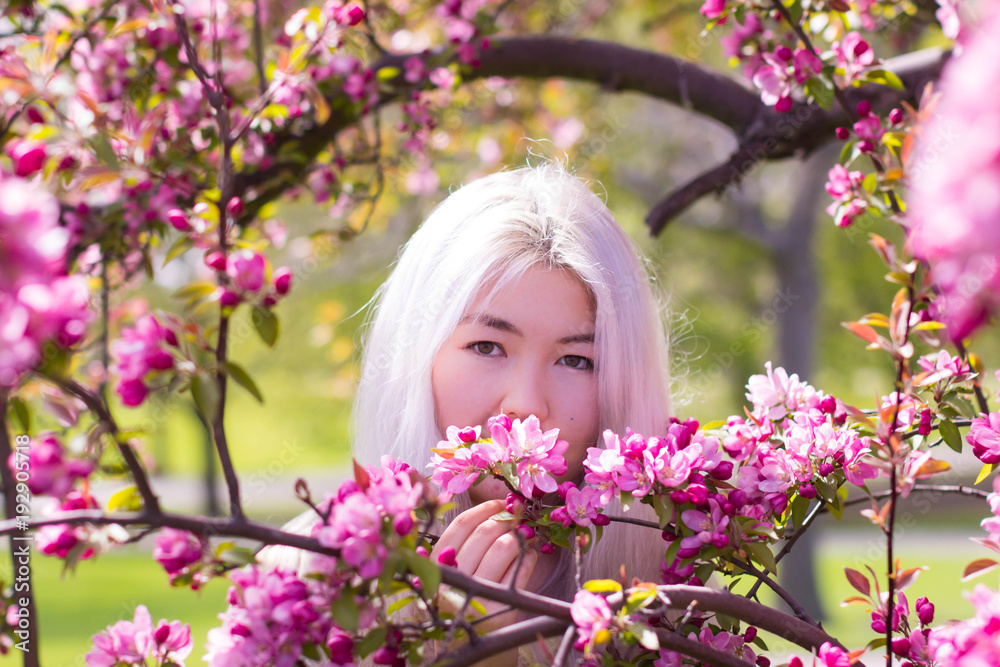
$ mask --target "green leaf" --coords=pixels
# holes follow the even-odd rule
[[[349,633],[354,633],[358,630],[359,608],[355,601],[353,591],[346,590],[332,603],[331,612],[334,620],[340,628]]]
[[[494,521],[513,521],[515,518],[513,514],[506,510],[504,510],[493,515],[490,519]]]
[[[659,526],[661,530],[667,527],[673,517],[674,511],[674,505],[667,495],[663,495],[658,497],[654,504],[654,508],[658,517]]]
[[[863,180],[862,185],[865,190],[870,193],[874,192],[877,187],[878,183],[878,175],[873,172],[866,175]]]
[[[624,511],[628,511],[631,507],[635,500],[634,496],[629,492],[623,491],[620,495],[620,503]]]
[[[244,547],[231,546],[217,554],[218,559],[225,563],[240,566],[254,564],[256,559],[252,551]]]
[[[870,82],[888,86],[894,90],[901,91],[905,89],[902,81],[896,74],[890,71],[882,69],[875,69],[868,72],[865,78]]]
[[[383,627],[377,627],[366,634],[364,638],[357,644],[356,649],[357,655],[362,658],[366,657],[384,644],[386,636],[387,629]]]
[[[20,425],[20,430],[22,434],[30,434],[31,430],[31,413],[30,408],[26,401],[18,396],[15,396],[10,399],[10,411],[12,416]]]
[[[223,366],[229,376],[238,384],[245,389],[256,398],[259,403],[264,404],[264,399],[262,394],[254,381],[244,369],[236,363],[231,361],[225,361]]]
[[[766,544],[755,542],[747,543],[747,548],[753,556],[755,560],[773,574],[777,575],[777,565],[773,554],[770,549]]]
[[[410,551],[404,551],[403,556],[409,570],[419,577],[421,582],[422,588],[426,597],[432,598],[436,595],[441,582],[441,571],[437,564],[428,559]]]
[[[195,402],[199,410],[208,423],[212,423],[218,413],[220,398],[220,392],[215,376],[201,369],[192,379],[191,390]]]
[[[483,616],[487,616],[488,612],[484,605],[476,598],[472,598],[470,601],[470,606],[476,611]]]
[[[191,302],[204,299],[211,295],[215,291],[216,287],[214,283],[207,281],[197,281],[186,285],[180,288],[171,295],[172,298],[181,299]]]
[[[938,430],[942,438],[947,445],[956,452],[961,453],[963,446],[961,435],[958,427],[950,419],[942,419],[938,426]]]
[[[105,163],[107,166],[117,170],[119,166],[117,157],[107,137],[103,134],[98,133],[90,142],[96,155],[100,161]]]
[[[142,498],[136,486],[131,486],[114,493],[108,501],[108,511],[139,511],[143,506]]]
[[[398,611],[404,608],[417,599],[415,596],[408,596],[396,601],[390,605],[387,611],[387,615],[391,616]]]
[[[193,243],[190,237],[186,235],[182,235],[176,239],[170,247],[163,262],[162,266],[166,266],[170,261],[183,254],[193,247]]]
[[[812,97],[816,104],[825,110],[830,110],[833,105],[835,97],[833,88],[825,78],[819,77],[812,77],[805,83],[805,90],[806,94]]]
[[[277,340],[279,333],[279,323],[277,317],[269,310],[258,306],[254,306],[252,314],[252,320],[256,330],[264,343],[270,347],[274,346]]]
[[[627,626],[627,631],[632,634],[643,647],[651,651],[659,651],[660,645],[656,633],[647,625],[640,623],[632,623]]]

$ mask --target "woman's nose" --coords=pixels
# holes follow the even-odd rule
[[[507,415],[512,419],[523,419],[533,414],[544,424],[549,414],[548,397],[543,369],[526,366],[515,370],[508,379],[501,403],[501,412]]]

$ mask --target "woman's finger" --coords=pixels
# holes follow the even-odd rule
[[[495,500],[482,503],[458,515],[446,528],[432,550],[432,555],[434,559],[449,547],[453,548],[458,555],[477,529],[492,516],[505,509],[505,503],[499,500]],[[493,538],[494,540],[506,531],[498,530]]]

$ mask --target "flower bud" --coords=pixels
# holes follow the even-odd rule
[[[524,510],[525,498],[519,494],[513,493],[508,493],[506,500],[506,510],[515,515]]]
[[[915,606],[921,625],[928,625],[933,622],[935,607],[926,597],[921,597],[916,601]]]
[[[41,142],[29,140],[19,142],[12,146],[9,153],[14,165],[15,174],[20,177],[28,177],[39,171],[42,167],[46,158],[46,145]]]
[[[778,58],[787,62],[792,60],[794,56],[792,49],[786,45],[781,45],[774,51],[774,55]]]
[[[337,9],[335,16],[335,20],[342,26],[354,26],[364,20],[365,16],[364,10],[356,4],[353,3]]]
[[[909,639],[906,637],[894,637],[892,640],[892,652],[899,656],[902,657],[909,655],[911,647]]]
[[[761,655],[762,656],[757,656],[756,660],[756,664],[760,667],[770,667],[770,659],[765,656]]]
[[[226,209],[229,214],[234,217],[239,215],[243,212],[244,208],[242,201],[239,197],[233,196],[229,201],[227,205]]]
[[[415,552],[417,555],[428,558],[429,554],[426,548],[422,545],[416,547]]]
[[[611,520],[609,516],[604,514],[598,514],[591,520],[595,526],[606,526],[610,524]]]
[[[932,414],[930,410],[925,408],[920,414],[920,418],[918,426],[918,433],[922,436],[926,436],[930,434],[932,429]]]
[[[557,493],[561,499],[565,500],[569,491],[576,489],[576,485],[570,481],[566,481],[559,484],[557,488]]]
[[[239,304],[242,298],[237,293],[225,288],[221,288],[220,301],[221,305],[227,307],[233,307]]]
[[[850,131],[845,127],[837,127],[835,133],[836,131],[836,136],[838,140],[845,141],[850,137]]]
[[[438,555],[437,559],[440,564],[453,567],[457,567],[456,550],[452,547],[447,547]]]
[[[799,486],[799,495],[804,498],[808,499],[812,499],[816,497],[817,491],[813,485],[807,482],[803,483]]]
[[[792,656],[789,660],[788,667],[804,667],[801,659],[797,656]]]
[[[517,526],[517,529],[520,534],[525,540],[529,540],[535,537],[536,532],[532,527],[525,524],[521,524]]]
[[[755,626],[749,626],[746,630],[744,634],[744,639],[747,643],[755,641],[758,631]]]
[[[857,115],[861,118],[865,118],[870,114],[871,110],[871,103],[867,100],[863,100],[858,103],[857,108]]]
[[[863,140],[858,143],[858,149],[863,153],[870,153],[874,151],[874,146],[872,142],[868,140]]]
[[[554,548],[551,543],[545,543],[542,544],[539,548],[541,552],[546,555],[550,555],[554,553]]]
[[[903,113],[899,108],[895,108],[890,111],[889,116],[889,122],[892,124],[898,124],[902,122],[903,118]]]
[[[28,119],[31,123],[44,123],[44,118],[41,113],[37,108],[33,106],[29,106],[26,111],[26,115]]]
[[[179,342],[176,333],[171,329],[168,328],[164,330],[164,340],[170,345],[174,347],[179,347]]]
[[[475,427],[465,427],[459,431],[458,436],[463,443],[473,443],[477,438],[477,433]],[[279,288],[279,293],[284,293]],[[277,270],[281,272],[281,269]]]
[[[204,260],[206,265],[217,271],[223,271],[226,267],[226,257],[222,252],[216,251],[212,251],[205,256]]]
[[[176,229],[181,232],[187,232],[192,229],[190,224],[188,223],[187,218],[183,211],[175,208],[168,211],[167,216],[168,222]]]

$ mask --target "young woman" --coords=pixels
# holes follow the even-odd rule
[[[384,454],[423,470],[448,425],[484,427],[488,418],[499,413],[522,419],[535,414],[543,429],[560,428],[560,438],[569,442],[566,479],[581,481],[588,447],[602,447],[605,428],[623,434],[627,426],[647,436],[665,432],[669,414],[667,339],[661,312],[644,267],[631,243],[602,201],[583,182],[554,164],[490,174],[459,189],[445,199],[406,244],[392,273],[376,297],[363,349],[362,373],[355,400],[353,452],[360,464],[377,464]],[[446,522],[435,552],[454,546],[460,570],[498,582],[509,582],[520,550],[509,523],[490,519],[503,508],[506,488],[486,482],[456,500],[460,506]],[[583,578],[617,577],[624,563],[627,575],[658,582],[664,545],[657,531],[613,522],[585,559]],[[521,568],[518,584],[547,595],[571,596],[568,553],[543,556],[530,552]],[[290,529],[304,530],[314,519],[305,514]]]

